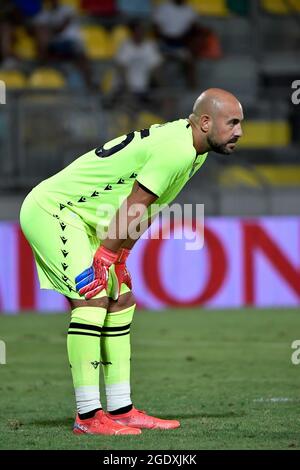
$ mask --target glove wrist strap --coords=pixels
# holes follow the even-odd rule
[[[119,263],[125,263],[130,253],[130,250],[125,248],[121,248],[118,252],[118,257],[116,262]]]
[[[114,252],[113,251],[108,249],[101,245],[97,252],[97,257],[101,257],[101,260],[108,266],[109,266],[113,264],[117,261],[118,257],[118,253]]]

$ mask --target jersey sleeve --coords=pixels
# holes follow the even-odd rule
[[[150,155],[145,165],[142,167],[137,176],[137,181],[153,193],[159,197],[169,188],[170,188],[177,178],[181,177],[188,172],[191,165],[192,159],[185,149],[179,144],[179,146],[173,143],[170,145],[156,145],[150,149]]]

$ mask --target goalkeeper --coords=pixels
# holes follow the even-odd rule
[[[172,201],[191,177],[203,164],[210,150],[224,154],[230,154],[234,151],[236,143],[242,135],[241,124],[243,112],[239,101],[229,92],[219,89],[208,89],[199,96],[188,119],[182,119],[162,125],[158,125],[117,138],[78,158],[64,169],[35,187],[26,198],[21,209],[20,219],[22,229],[33,250],[41,287],[54,289],[66,296],[70,304],[71,318],[68,333],[67,347],[75,393],[77,412],[73,431],[78,434],[140,434],[143,428],[173,429],[180,426],[179,421],[156,418],[136,409],[131,402],[130,377],[130,329],[135,308],[135,301],[131,289],[130,275],[126,267],[126,261],[135,242],[130,229],[134,223],[147,226],[148,211],[154,203],[159,207]],[[102,408],[99,389],[99,365],[103,366],[107,407],[106,412]]]

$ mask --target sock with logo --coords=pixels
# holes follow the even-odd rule
[[[130,339],[130,328],[135,308],[135,304],[133,306],[117,312],[107,313],[103,327],[101,337],[101,361],[103,369],[107,402],[107,409],[109,412],[116,411],[123,409],[129,410],[132,405],[130,393],[130,358],[131,354]]]
[[[69,359],[75,392],[76,403],[79,416],[84,418],[92,412],[101,409],[99,385],[100,376],[99,375],[100,353],[100,338],[101,330],[106,314],[106,309],[97,307],[79,307],[72,311],[71,321],[68,332],[67,346]]]

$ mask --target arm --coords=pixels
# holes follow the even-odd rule
[[[141,222],[142,217],[149,206],[157,200],[157,196],[146,188],[137,182],[135,182],[131,193],[118,210],[111,222],[108,231],[106,239],[103,241],[102,246],[109,250],[116,252],[122,247],[128,249],[132,248],[137,240],[136,236],[137,228],[140,237],[148,227],[150,219]]]
[[[123,249],[131,250],[135,244],[139,239],[150,226],[156,216],[156,215],[152,218],[150,217],[146,220],[144,220],[138,224],[137,229],[138,232],[140,236],[139,237],[139,238],[133,239],[129,238],[126,240],[124,242],[121,247]]]
[[[121,285],[123,282],[131,288],[131,279],[126,267],[126,260],[130,252],[130,250],[137,240],[136,235],[136,229],[142,226],[143,233],[148,227],[148,220],[140,222],[146,210],[158,197],[149,191],[139,183],[135,182],[132,192],[124,202],[110,223],[107,236],[101,245],[95,253],[92,266],[81,273],[75,278],[76,288],[80,295],[84,295],[87,300],[92,298],[107,287],[108,277],[108,271],[111,265],[115,263],[115,271],[118,283],[118,292],[120,292]],[[138,232],[140,238],[142,232]],[[136,209],[138,204],[138,211]]]

